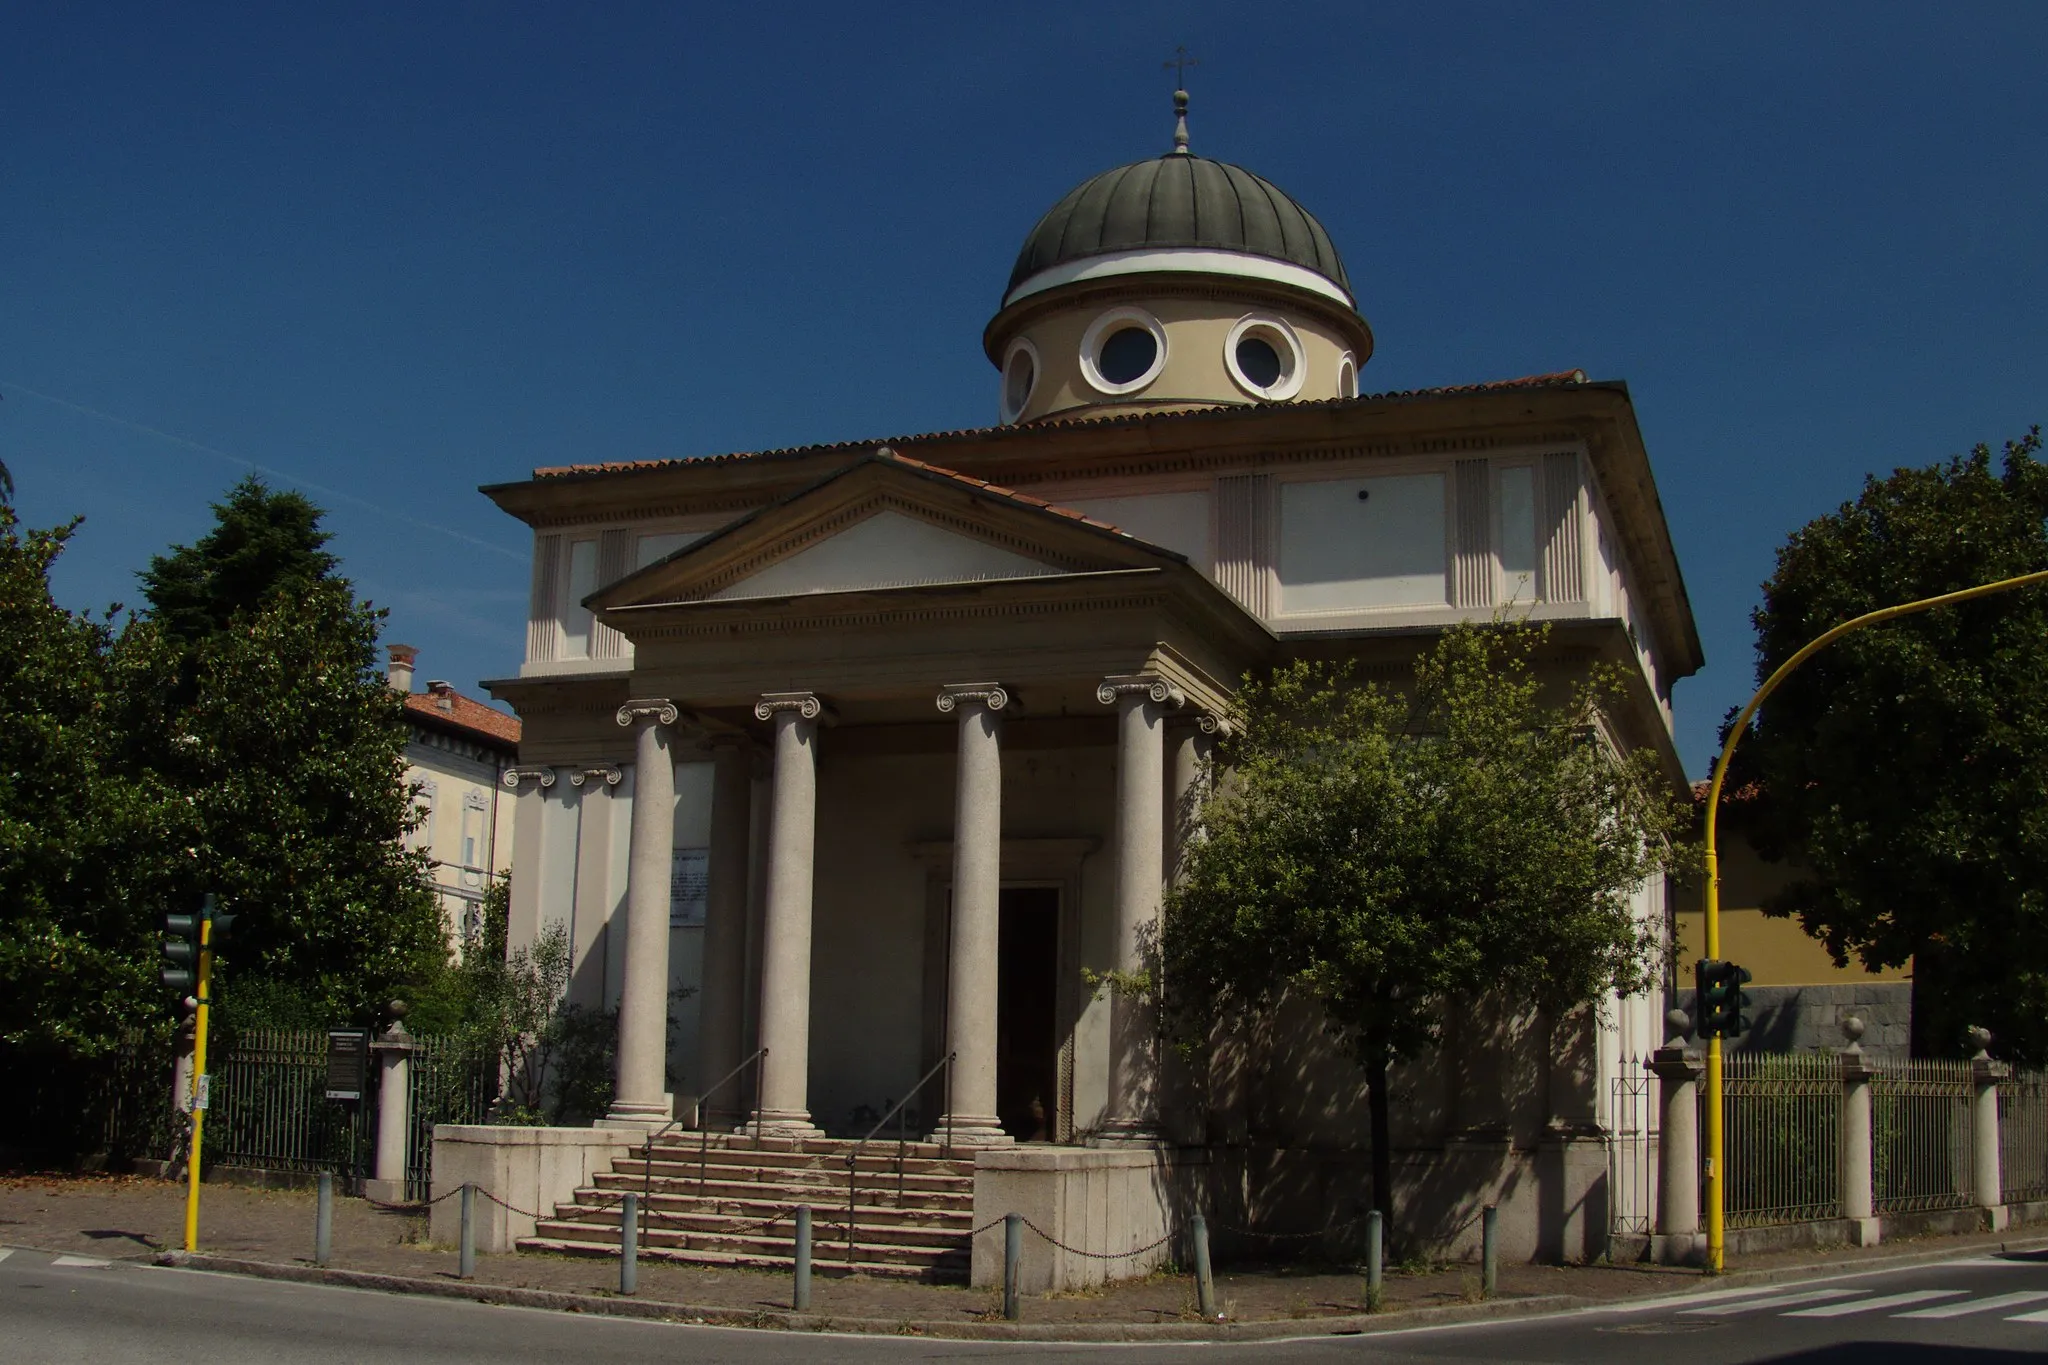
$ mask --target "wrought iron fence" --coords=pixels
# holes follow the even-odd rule
[[[1888,1064],[1872,1081],[1873,1181],[1876,1212],[1881,1214],[1926,1211],[1969,1207],[1973,1202],[1972,1181],[1973,1147],[1971,1128],[1972,1070],[1968,1061],[1916,1060]]]
[[[1656,1159],[1651,1120],[1657,1092],[1654,1078],[1641,1058],[1622,1059],[1617,1074],[1610,1084],[1608,1132],[1610,1231],[1618,1235],[1647,1236],[1654,1232]]]
[[[1999,1084],[1998,1095],[2002,1198],[2008,1203],[2048,1198],[2048,1072],[2015,1073]]]
[[[1737,1055],[1723,1059],[1725,1181],[1724,1189],[1726,1225],[1737,1228],[1819,1220],[1840,1216],[1838,1139],[1842,1089],[1838,1059],[1832,1055]],[[1701,1086],[1700,1133],[1705,1135],[1705,1086]]]
[[[430,1198],[433,1130],[436,1124],[469,1124],[486,1122],[500,1090],[499,1047],[490,1040],[466,1036],[417,1036],[408,1069],[410,1131],[407,1138],[406,1181],[408,1199]]]
[[[374,1097],[366,1093],[360,1102],[338,1102],[325,1099],[327,1033],[323,1030],[248,1030],[222,1049],[209,1069],[213,1074],[205,1133],[208,1163],[299,1173],[329,1171],[355,1178],[365,1170],[374,1126]]]

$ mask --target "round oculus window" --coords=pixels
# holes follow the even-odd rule
[[[1004,369],[1001,401],[1003,421],[1014,421],[1020,416],[1032,396],[1038,374],[1036,351],[1027,340],[1020,339],[1011,347]]]
[[[1230,331],[1225,343],[1225,365],[1235,385],[1254,397],[1275,402],[1292,398],[1302,389],[1307,361],[1301,343],[1290,325],[1278,317],[1251,315],[1241,319]]]
[[[1097,364],[1104,378],[1117,385],[1133,383],[1142,378],[1151,368],[1158,354],[1157,342],[1149,331],[1141,327],[1131,325],[1118,328],[1109,335],[1102,344]]]
[[[1165,366],[1167,347],[1166,333],[1156,318],[1138,307],[1114,308],[1096,318],[1088,327],[1082,341],[1080,359],[1083,376],[1092,387],[1105,394],[1116,395],[1135,392],[1154,382]]]

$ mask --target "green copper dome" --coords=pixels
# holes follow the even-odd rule
[[[1007,289],[1011,291],[1046,270],[1091,257],[1130,251],[1193,249],[1238,253],[1296,265],[1327,278],[1350,297],[1350,286],[1339,254],[1321,223],[1282,189],[1243,168],[1179,151],[1100,173],[1068,193],[1034,227],[1019,254]]]

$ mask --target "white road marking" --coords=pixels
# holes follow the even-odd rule
[[[2048,1323],[2048,1311],[2038,1311],[2031,1313],[2018,1315],[2007,1318],[2006,1321],[2033,1324]]]
[[[1718,1304],[1681,1311],[1680,1316],[1720,1316],[1856,1296],[1869,1292],[1864,1290],[1834,1289],[1823,1289],[1792,1293],[1776,1294],[1763,1298],[1729,1304]]]
[[[1799,1310],[1783,1315],[1789,1317],[1829,1318],[1880,1310],[1933,1300],[1967,1295],[1971,1291],[1959,1290],[1919,1290]]]
[[[2003,1294],[1958,1304],[1948,1304],[1894,1315],[1903,1319],[1944,1319],[2014,1307],[2048,1298],[2048,1291],[2026,1291]]]
[[[0,1261],[7,1259],[12,1253],[12,1248],[0,1248]]]
[[[109,1268],[112,1264],[109,1260],[71,1255],[60,1255],[49,1262],[53,1267]]]

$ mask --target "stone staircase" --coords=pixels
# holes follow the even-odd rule
[[[699,1134],[676,1132],[655,1143],[649,1158],[637,1148],[537,1224],[535,1234],[516,1243],[521,1250],[616,1257],[620,1243],[620,1197],[629,1191],[643,1196],[639,1256],[702,1265],[788,1270],[794,1263],[794,1207],[809,1204],[813,1213],[813,1263],[821,1273],[847,1269],[848,1157],[855,1144],[839,1139],[788,1140],[716,1135],[700,1153]],[[854,1273],[963,1283],[968,1276],[974,1169],[971,1154],[944,1153],[936,1143],[907,1143],[899,1164],[897,1144],[892,1141],[870,1144],[857,1157],[852,1268]]]

